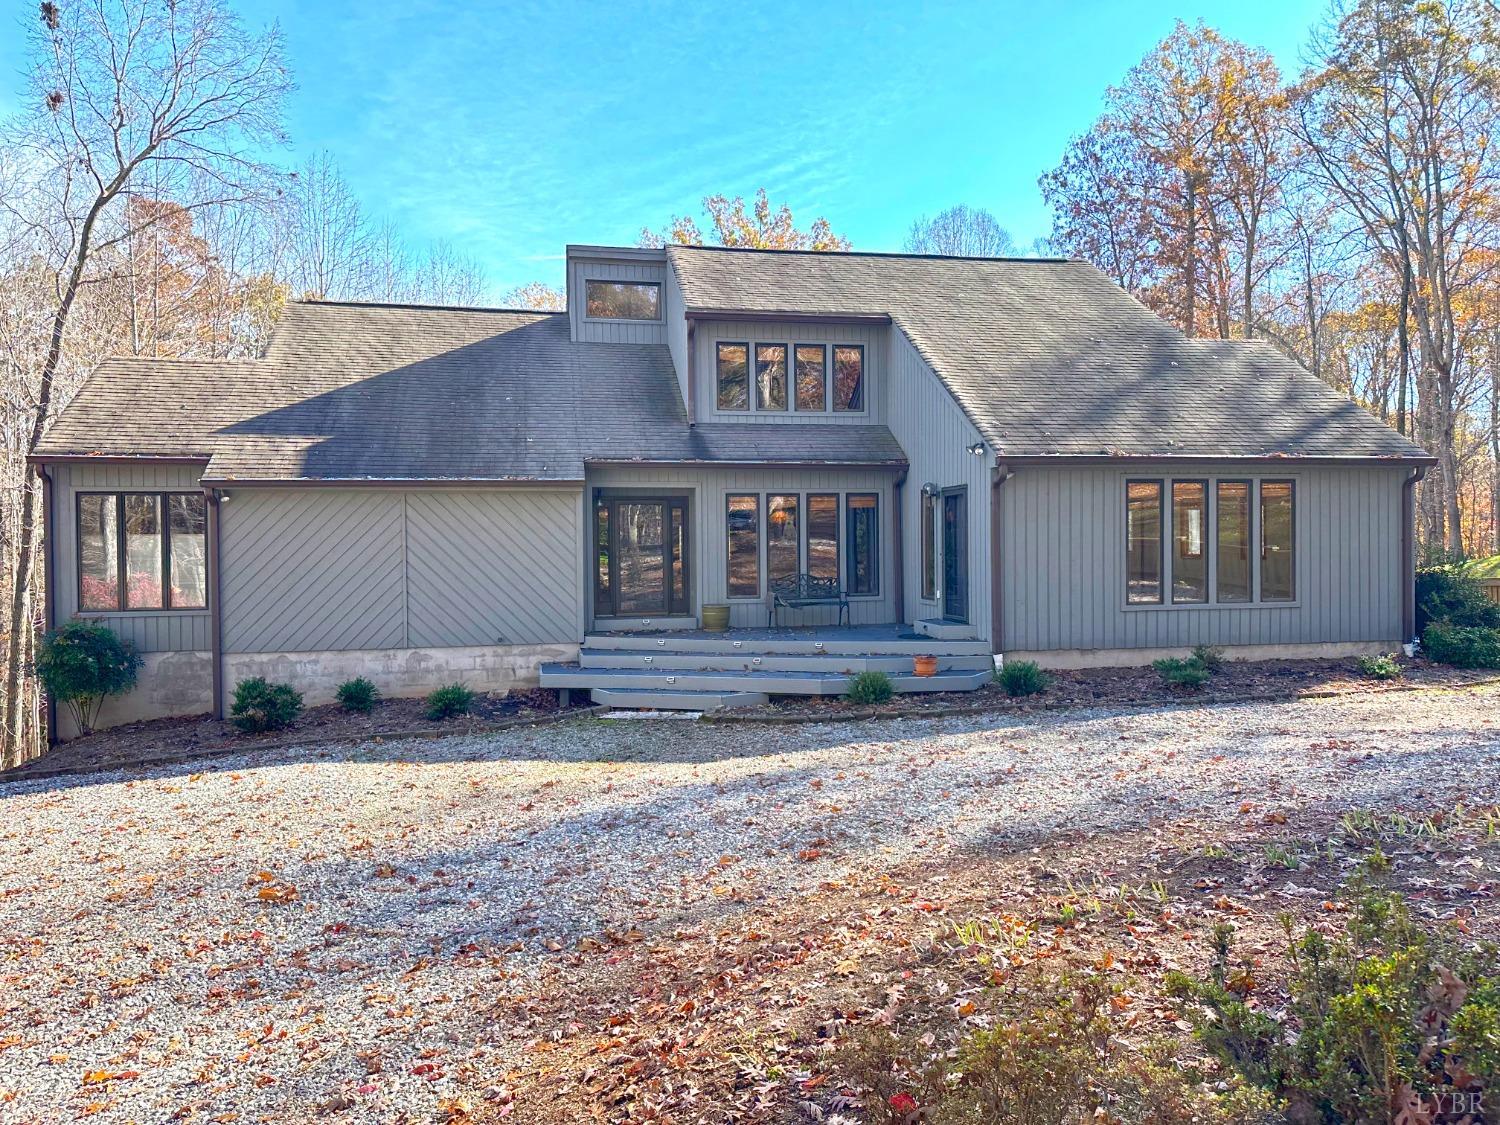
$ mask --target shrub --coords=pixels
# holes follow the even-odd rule
[[[336,695],[338,703],[346,711],[364,714],[372,711],[379,698],[379,691],[371,681],[362,676],[345,682],[339,685]]]
[[[1475,950],[1441,936],[1429,936],[1413,921],[1399,895],[1368,892],[1354,903],[1347,933],[1330,939],[1314,929],[1294,939],[1287,921],[1291,1000],[1275,1018],[1258,1010],[1249,998],[1257,986],[1248,968],[1231,966],[1232,926],[1215,929],[1214,956],[1208,980],[1168,973],[1167,991],[1186,1004],[1198,1040],[1228,1069],[1287,1105],[1290,1120],[1363,1122],[1407,1119],[1409,1099],[1421,1099],[1422,1112],[1410,1120],[1432,1120],[1431,1107],[1477,1106],[1500,1068],[1500,981],[1493,947]]]
[[[1198,663],[1212,674],[1221,670],[1225,660],[1224,649],[1204,644],[1200,644],[1193,648],[1190,659]]]
[[[852,703],[870,705],[884,703],[893,696],[893,685],[888,675],[880,671],[867,671],[858,674],[850,679],[847,690],[848,698]]]
[[[131,644],[100,623],[74,619],[44,636],[38,646],[35,661],[35,670],[49,696],[67,707],[82,734],[91,734],[105,699],[132,690],[143,661]]]
[[[1422,636],[1423,649],[1430,658],[1439,662],[1465,668],[1500,668],[1500,628],[1466,627],[1438,622],[1428,625]]]
[[[1441,565],[1418,570],[1416,577],[1416,625],[1418,633],[1425,636],[1428,626],[1435,622],[1464,627],[1500,629],[1500,605],[1489,601],[1476,578],[1456,565]]]
[[[426,697],[426,714],[429,719],[442,720],[466,714],[470,711],[476,698],[476,693],[461,683],[454,683],[436,689]]]
[[[1402,676],[1403,670],[1397,659],[1395,654],[1364,655],[1357,659],[1357,665],[1362,675],[1368,678],[1379,680],[1393,680]]]
[[[239,730],[249,733],[257,733],[281,729],[288,726],[300,716],[303,708],[303,695],[286,684],[272,684],[262,677],[254,677],[237,682],[231,709],[231,721]]]
[[[1195,658],[1182,659],[1176,658],[1165,658],[1153,662],[1153,666],[1167,685],[1176,688],[1188,690],[1197,690],[1207,683],[1211,676],[1210,669]]]
[[[1045,690],[1050,682],[1050,678],[1035,662],[1020,660],[1004,662],[996,678],[1009,696],[1014,697],[1039,693]]]

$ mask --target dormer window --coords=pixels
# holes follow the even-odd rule
[[[628,282],[589,279],[585,283],[585,306],[587,319],[661,322],[661,285],[656,282]]]

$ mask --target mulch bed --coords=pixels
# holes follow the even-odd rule
[[[1046,692],[1012,699],[994,682],[976,691],[896,695],[887,703],[873,706],[852,703],[843,697],[778,697],[765,706],[714,713],[711,719],[732,722],[802,722],[998,711],[1022,712],[1096,706],[1168,706],[1186,703],[1207,704],[1380,692],[1418,688],[1462,687],[1497,679],[1495,671],[1459,669],[1418,658],[1401,658],[1403,677],[1388,682],[1363,677],[1353,659],[1226,662],[1206,686],[1195,690],[1172,689],[1152,667],[1091,669],[1053,672]]]
[[[547,689],[477,696],[469,715],[445,720],[428,719],[423,699],[381,699],[369,714],[350,713],[333,704],[306,709],[296,722],[280,730],[256,734],[241,733],[228,720],[216,720],[207,715],[142,721],[115,727],[61,745],[35,759],[0,774],[0,780],[11,781],[66,772],[109,770],[211,754],[248,751],[293,743],[356,741],[385,736],[471,734],[500,726],[562,717],[557,691]],[[594,709],[585,696],[576,693],[567,713],[588,714]]]

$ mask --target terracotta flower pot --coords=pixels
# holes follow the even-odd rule
[[[935,655],[919,655],[914,657],[914,669],[915,675],[925,677],[936,675],[937,668],[937,659]]]
[[[703,630],[711,632],[722,632],[727,630],[729,621],[729,606],[720,604],[707,604],[702,607],[701,621]]]

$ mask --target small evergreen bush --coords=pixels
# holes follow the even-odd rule
[[[1191,659],[1199,664],[1211,673],[1219,672],[1224,664],[1225,656],[1223,648],[1202,644],[1194,647],[1191,654]]]
[[[1394,653],[1362,656],[1357,659],[1357,665],[1362,675],[1370,679],[1383,680],[1393,680],[1402,676],[1403,671]]]
[[[374,683],[362,676],[339,684],[336,695],[337,701],[345,711],[364,714],[371,712],[379,698],[379,692]]]
[[[142,660],[131,644],[100,623],[83,620],[72,620],[44,636],[38,646],[34,668],[48,696],[65,706],[74,717],[81,734],[91,734],[105,698],[125,693],[134,688]]]
[[[867,705],[879,704],[887,701],[893,696],[893,685],[888,675],[881,671],[868,671],[857,674],[849,682],[847,692],[848,699],[853,703]]]
[[[1022,660],[1005,662],[996,677],[1008,696],[1015,697],[1039,693],[1045,690],[1050,682],[1050,678],[1035,662]]]
[[[1197,690],[1206,684],[1211,677],[1210,669],[1194,657],[1186,659],[1166,658],[1153,661],[1153,666],[1167,685],[1176,688],[1187,690]]]
[[[1500,628],[1468,627],[1434,621],[1422,635],[1423,650],[1432,660],[1462,668],[1500,668]]]
[[[1430,623],[1442,623],[1462,627],[1500,629],[1500,606],[1488,599],[1476,578],[1456,565],[1442,565],[1419,570],[1416,576],[1416,625],[1419,636],[1425,634]]]
[[[286,728],[299,717],[303,708],[303,695],[287,684],[271,684],[263,677],[254,677],[237,682],[231,709],[231,722],[240,730],[247,733],[258,733]]]
[[[466,714],[470,711],[476,698],[476,693],[461,683],[454,683],[436,689],[426,697],[426,714],[429,719],[442,720]]]

